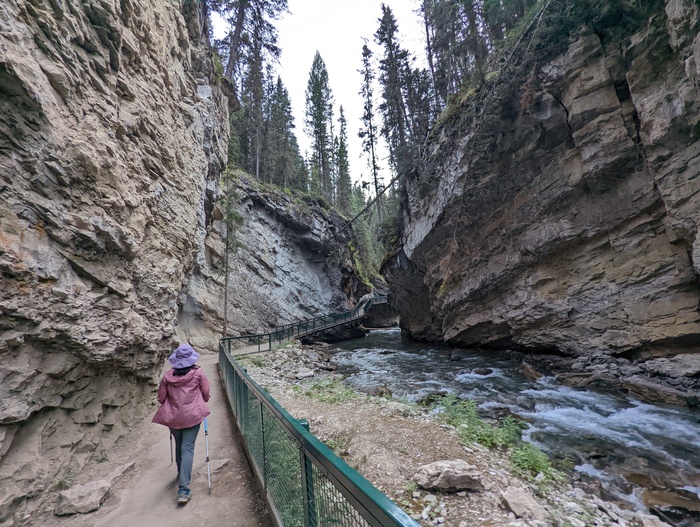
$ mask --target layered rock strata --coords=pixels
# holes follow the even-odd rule
[[[180,298],[182,307],[178,332],[197,347],[216,351],[224,326],[224,296],[226,261],[226,203],[231,203],[238,221],[233,222],[229,238],[227,335],[234,336],[269,332],[276,326],[350,309],[368,289],[357,276],[346,246],[352,234],[346,227],[346,221],[335,212],[324,208],[311,199],[304,199],[277,192],[264,191],[243,173],[238,173],[230,190],[232,198],[226,199],[226,189],[222,190],[222,197],[213,211],[214,221],[204,243],[204,263],[196,268]]]
[[[652,2],[637,19],[622,18],[606,26],[581,26],[560,55],[536,61],[513,80],[503,79],[492,89],[496,96],[480,98],[486,111],[471,118],[467,107],[448,120],[426,147],[423,162],[406,184],[408,198],[403,211],[403,249],[385,267],[404,330],[417,339],[445,341],[455,345],[522,349],[585,356],[593,353],[639,360],[700,353],[700,63],[699,6],[690,0]],[[667,375],[700,376],[698,367],[675,372],[671,359],[662,365]],[[631,3],[622,2],[623,8],[636,9]]]
[[[225,162],[228,136],[226,101],[214,81],[205,5],[197,1],[103,0],[5,0],[0,7],[0,430],[0,523],[11,525],[31,516],[36,496],[69,483],[89,459],[107,451],[134,419],[144,417],[145,401],[152,401],[152,379],[157,375],[170,348],[179,309],[178,297],[193,269],[205,258],[204,236],[211,222],[219,175]]]

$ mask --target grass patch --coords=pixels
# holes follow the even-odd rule
[[[545,488],[563,482],[566,478],[564,473],[554,468],[550,459],[547,455],[534,445],[529,443],[522,443],[512,450],[511,457],[511,461],[513,465],[513,470],[515,474],[529,481],[533,481]]]
[[[339,434],[339,435],[332,437],[325,441],[326,445],[333,450],[334,453],[340,457],[344,457],[348,455],[348,450],[350,445],[352,441],[352,436],[345,434]]]
[[[263,367],[264,364],[262,359],[259,357],[252,357],[250,361],[254,366],[259,367]]]
[[[489,424],[478,415],[476,402],[472,400],[462,400],[451,394],[436,402],[435,406],[443,409],[442,418],[449,424],[455,426],[463,444],[475,442],[491,448],[506,448],[513,445],[520,439],[522,430],[526,427],[525,423],[511,417],[507,417],[496,426]]]
[[[316,379],[310,385],[299,386],[295,386],[294,390],[301,393],[306,396],[319,401],[335,404],[351,400],[357,396],[356,392],[343,381],[336,379]]]
[[[73,486],[75,479],[75,474],[69,471],[65,473],[62,477],[58,479],[54,487],[59,490],[65,490]]]

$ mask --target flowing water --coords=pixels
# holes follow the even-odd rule
[[[394,395],[416,402],[431,394],[448,392],[476,400],[482,413],[491,417],[513,413],[526,420],[530,426],[523,435],[525,440],[532,442],[556,459],[572,460],[578,479],[595,482],[604,497],[618,501],[634,509],[645,510],[649,504],[676,505],[678,500],[686,507],[695,504],[700,512],[700,413],[678,408],[654,406],[633,399],[559,385],[553,377],[545,377],[535,382],[527,380],[518,369],[523,357],[516,353],[481,353],[435,347],[402,341],[399,330],[373,331],[370,337],[338,343],[333,361],[354,387],[367,392],[378,386],[387,386]]]

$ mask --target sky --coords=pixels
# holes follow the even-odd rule
[[[359,94],[362,78],[358,71],[361,66],[361,53],[364,37],[374,53],[375,62],[381,55],[381,50],[374,42],[373,36],[379,25],[382,2],[391,8],[397,21],[402,45],[424,62],[423,28],[419,16],[414,12],[418,6],[418,0],[288,0],[289,12],[276,22],[282,55],[275,68],[289,92],[296,126],[295,132],[303,155],[310,149],[311,140],[304,132],[305,94],[312,62],[316,51],[320,52],[328,70],[330,87],[334,98],[335,126],[336,133],[340,105],[343,106],[348,125],[348,142],[351,176],[354,181],[369,180],[369,173],[366,159],[361,150],[361,141],[358,137],[361,121],[363,102]],[[220,37],[225,28],[214,18],[215,36]],[[381,167],[386,167],[387,149],[381,148]],[[390,179],[388,169],[384,168],[382,173],[385,183]],[[378,87],[375,87],[375,98],[379,98]]]

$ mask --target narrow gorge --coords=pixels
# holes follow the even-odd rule
[[[155,388],[165,358],[180,341],[189,341],[203,351],[215,352],[223,327],[225,222],[222,202],[227,198],[220,181],[227,159],[230,108],[236,107],[235,97],[215,72],[209,41],[207,5],[199,2],[152,2],[144,0],[36,1],[11,0],[0,7],[0,477],[0,524],[19,512],[30,513],[48,493],[70,482],[84,466],[105,454],[136,422],[150,418]],[[241,178],[229,190],[242,221],[237,227],[238,250],[230,257],[229,331],[255,333],[285,323],[348,307],[368,290],[355,275],[343,245],[342,219],[317,204],[264,191]]]
[[[303,174],[300,188],[243,166],[240,132],[250,100],[241,96],[234,44],[214,36],[212,12],[225,3],[202,0],[2,0],[0,7],[0,525],[30,526],[32,513],[49,510],[48,501],[155,411],[154,393],[167,356],[182,341],[206,355],[216,354],[222,334],[241,336],[267,332],[279,325],[353,308],[371,292],[388,293],[389,301],[364,322],[369,326],[399,319],[403,338],[456,348],[438,354],[446,372],[464,353],[489,358],[517,351],[516,375],[552,374],[551,381],[694,412],[700,411],[700,3],[695,0],[602,1],[524,0],[510,37],[488,43],[489,58],[429,118],[407,164],[397,163],[397,149],[388,148],[387,188],[359,179],[340,189],[344,112],[340,106],[339,136],[330,128],[338,189],[328,192],[313,153],[291,155],[283,161]],[[299,381],[316,366],[302,362],[307,350],[293,348],[278,369],[277,384]],[[268,68],[265,80],[260,59],[260,91],[285,95]],[[252,48],[258,38],[244,33],[237,40]],[[247,152],[260,168],[262,146]],[[507,1],[444,4],[486,7]],[[353,367],[378,376],[370,362]],[[274,58],[276,41],[261,47]],[[361,129],[366,154],[369,131]]]
[[[647,399],[697,407],[700,372],[700,52],[698,4],[688,0],[602,3],[586,23],[572,24],[564,10],[539,27],[531,41],[522,44],[493,81],[462,101],[432,133],[421,161],[407,181],[401,250],[384,266],[405,333],[416,339],[487,349],[509,349],[573,357],[562,373],[573,384],[620,388]],[[650,378],[670,378],[673,385],[655,390]],[[536,56],[528,49],[548,50]]]

